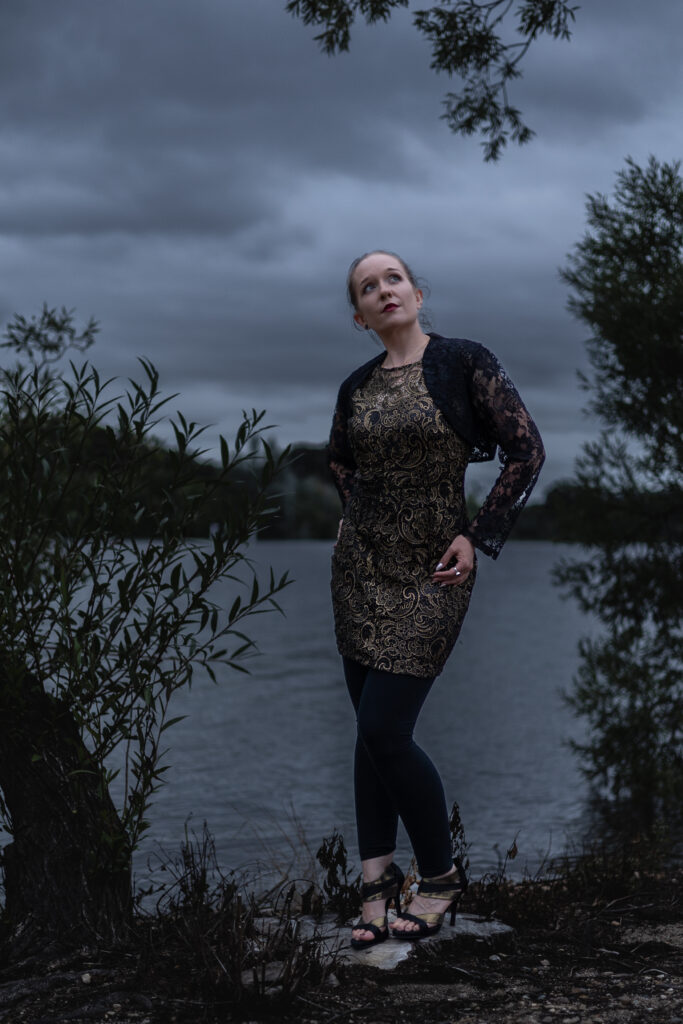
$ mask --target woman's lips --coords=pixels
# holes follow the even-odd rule
[[[383,312],[391,311],[392,310],[398,308],[398,305],[393,303],[389,303],[383,308]]]

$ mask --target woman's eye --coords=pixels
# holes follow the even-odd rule
[[[389,275],[389,281],[392,282],[396,282],[400,281],[400,276],[397,274],[393,274]]]
[[[368,284],[364,285],[362,290],[364,294],[368,292],[373,286],[371,283],[366,283]]]

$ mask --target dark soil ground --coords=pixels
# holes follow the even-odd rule
[[[247,982],[239,991],[224,980],[231,975],[228,952],[217,940],[198,957],[198,947],[211,931],[214,916],[205,917],[201,935],[194,935],[191,947],[175,921],[173,931],[148,922],[126,951],[85,953],[6,965],[0,972],[0,1022],[10,1024],[193,1024],[228,1021],[322,1024],[412,1022],[416,1024],[600,1024],[683,1023],[683,869],[670,869],[647,873],[623,862],[597,857],[550,880],[509,883],[499,879],[471,886],[465,910],[496,916],[516,929],[498,948],[469,939],[427,944],[390,972],[357,965],[324,963],[299,950],[282,984],[269,987],[263,973],[255,988]]]

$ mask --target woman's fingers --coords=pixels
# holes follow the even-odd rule
[[[439,561],[432,576],[432,581],[444,585],[456,585],[464,582],[474,567],[474,547],[467,537],[460,535],[453,541]]]

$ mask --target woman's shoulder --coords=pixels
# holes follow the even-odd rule
[[[425,355],[428,359],[441,360],[468,365],[497,358],[488,348],[479,342],[468,339],[456,337],[445,337],[430,331],[430,342],[425,350]]]
[[[366,379],[374,368],[384,359],[385,353],[382,352],[353,370],[342,382],[339,391],[340,396],[349,395]]]

